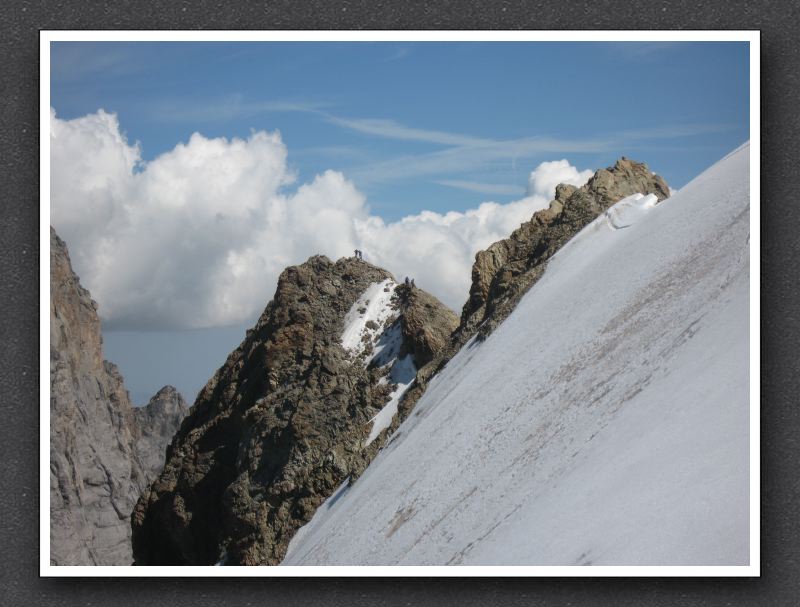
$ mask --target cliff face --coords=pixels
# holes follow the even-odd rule
[[[134,556],[138,564],[279,564],[294,532],[311,518],[317,507],[347,478],[358,477],[385,441],[387,423],[403,389],[412,381],[416,368],[432,358],[457,324],[457,317],[434,298],[420,290],[396,285],[389,272],[355,259],[331,260],[318,256],[282,272],[275,296],[244,340],[204,388],[169,449],[164,471],[140,498],[132,518]]]
[[[51,363],[50,445],[50,471],[51,563],[55,565],[126,565],[132,562],[130,543],[130,513],[141,492],[163,462],[166,443],[162,440],[150,440],[145,444],[121,376],[116,367],[102,358],[102,341],[97,306],[72,270],[66,246],[51,227],[51,251],[50,355]],[[162,434],[174,432],[174,423],[167,421]]]

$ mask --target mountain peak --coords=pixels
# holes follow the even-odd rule
[[[660,202],[670,196],[669,188],[664,179],[652,172],[646,164],[622,156],[613,166],[596,171],[583,188],[597,203],[599,208],[603,210],[621,199],[634,194],[655,194]]]
[[[234,564],[278,564],[294,532],[309,520],[316,509],[345,479],[358,477],[385,442],[403,393],[415,379],[416,369],[434,356],[457,324],[457,316],[430,295],[414,287],[397,284],[390,272],[354,257],[334,261],[317,254],[301,264],[287,267],[280,275],[275,295],[246,337],[199,394],[196,403],[171,443],[163,473],[143,494],[133,514],[133,551],[138,564],[212,564],[222,560]]]

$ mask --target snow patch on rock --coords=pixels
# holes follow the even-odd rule
[[[357,356],[366,350],[365,365],[369,365],[373,358],[380,353],[386,344],[380,345],[380,339],[384,331],[387,320],[397,313],[398,307],[394,298],[396,283],[389,278],[379,283],[374,283],[369,286],[353,305],[345,317],[341,341],[344,348],[351,356]]]
[[[353,305],[346,315],[342,337],[342,345],[353,358],[363,355],[363,365],[378,368],[389,367],[387,376],[380,379],[379,384],[393,384],[394,388],[386,404],[370,421],[372,428],[364,446],[369,445],[386,429],[390,426],[403,395],[415,378],[417,369],[413,358],[409,353],[401,357],[403,342],[402,326],[398,318],[399,306],[395,294],[396,283],[390,279],[370,285]]]
[[[413,357],[409,354],[395,361],[390,372],[390,379],[396,386],[385,406],[370,420],[373,424],[368,438],[364,446],[368,445],[378,437],[382,431],[388,428],[391,424],[392,420],[398,409],[398,406],[404,394],[416,376],[417,370],[413,360]]]

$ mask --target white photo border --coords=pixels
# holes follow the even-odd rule
[[[468,31],[347,31],[241,31],[99,30],[71,31],[41,30],[39,34],[40,56],[40,421],[39,463],[40,523],[40,576],[47,577],[755,577],[760,576],[760,295],[761,288],[760,263],[760,30],[642,31],[638,30],[581,31],[514,31],[492,30]],[[49,358],[50,319],[44,312],[50,304],[49,230],[50,216],[50,54],[51,42],[100,42],[529,42],[749,42],[750,114],[750,312],[750,564],[745,566],[379,566],[57,566],[50,565],[50,498],[49,487],[50,407]]]

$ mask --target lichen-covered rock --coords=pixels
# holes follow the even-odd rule
[[[117,368],[102,357],[102,341],[97,306],[72,270],[66,246],[51,227],[50,238],[51,299],[50,304],[50,359],[51,363],[50,432],[50,563],[56,565],[128,565],[132,563],[130,540],[130,514],[142,490],[161,468],[167,442],[160,437],[171,436],[177,427],[171,419],[161,423],[154,414],[151,427],[160,427],[159,436],[140,444],[142,436],[122,378]]]
[[[317,508],[346,478],[357,479],[383,444],[385,432],[366,445],[373,418],[387,402],[393,389],[385,368],[369,361],[379,336],[403,326],[402,350],[424,360],[433,356],[457,322],[457,317],[432,297],[415,288],[411,293],[403,287],[388,287],[394,282],[389,272],[353,258],[333,261],[318,255],[283,272],[274,297],[254,327],[199,394],[195,404],[169,448],[164,471],[139,500],[132,519],[134,556],[137,564],[235,564],[258,565],[280,563],[293,533],[310,519]],[[345,319],[355,306],[357,314],[367,314],[369,302],[360,299],[367,289],[387,281],[386,286],[375,291],[392,305],[383,323],[365,321],[363,339],[350,351],[342,343]]]

